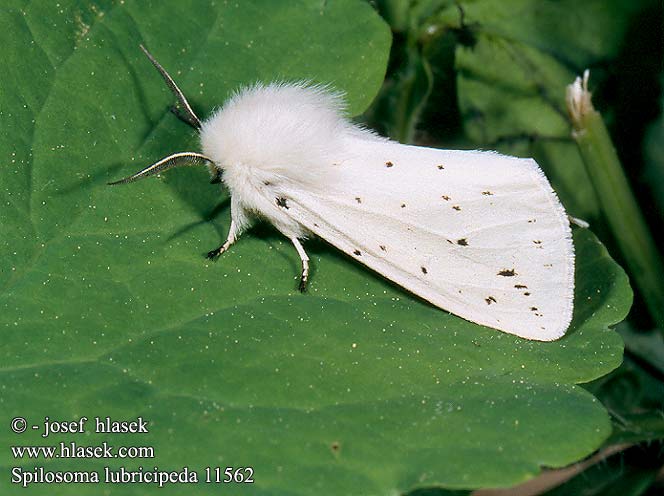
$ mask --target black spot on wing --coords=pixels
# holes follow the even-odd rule
[[[444,166],[442,165],[437,165],[437,169],[440,170],[444,170]]]
[[[389,161],[386,161],[385,163],[386,167],[390,168],[394,166],[393,162]]]
[[[446,201],[449,201],[451,198],[450,197],[446,195],[442,195],[442,199]]]
[[[356,249],[353,253],[357,256],[361,256],[362,255],[361,251]]]
[[[405,208],[406,206],[405,202],[404,204],[403,202],[401,205],[401,208]]]
[[[459,205],[455,205],[451,207],[453,208],[453,209],[457,211],[461,211],[461,207]]]
[[[515,286],[514,284],[514,288],[519,289],[527,289],[527,286],[525,285],[520,284],[516,284]]]
[[[467,242],[466,238],[462,238],[457,240],[457,244],[461,246],[468,246],[468,242]]]
[[[487,190],[488,191],[484,191],[483,190],[482,195],[487,196],[492,196],[493,194],[492,192]]]
[[[485,298],[485,303],[486,301],[487,305],[491,305],[493,303],[497,303],[497,300],[492,296],[487,296],[489,297]]]
[[[289,207],[287,203],[287,199],[283,197],[278,197],[274,200],[276,200],[277,207],[278,206],[282,208],[289,209]]]
[[[386,247],[383,245],[381,245],[379,246],[381,250],[385,252],[386,251]]]
[[[421,269],[421,270],[423,274],[427,274],[428,272],[426,268],[427,267],[422,266]]]
[[[356,202],[359,204],[363,203],[362,202],[361,198],[359,197],[355,197]]]
[[[496,274],[498,275],[506,277],[512,277],[517,275],[517,274],[514,269],[502,269]]]

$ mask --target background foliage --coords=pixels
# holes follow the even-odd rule
[[[526,0],[490,1],[382,1],[374,2],[395,33],[388,75],[378,100],[367,115],[368,121],[398,139],[458,148],[497,148],[506,153],[535,157],[547,174],[570,213],[590,221],[592,228],[620,261],[631,254],[621,253],[604,219],[623,213],[602,211],[574,141],[570,137],[568,119],[561,94],[574,77],[589,67],[595,106],[602,112],[636,196],[658,246],[663,246],[664,192],[663,59],[664,13],[660,1],[634,1],[543,2]],[[607,465],[593,468],[561,488],[561,495],[583,491],[595,494],[641,494],[661,490],[661,482],[652,482],[662,465],[661,440],[664,435],[663,411],[664,347],[662,332],[638,294],[628,320],[617,327],[625,340],[626,353],[623,365],[611,374],[585,387],[599,396],[612,414],[614,433],[606,445],[623,442],[637,443],[628,453],[614,455]]]
[[[3,426],[14,416],[69,420],[84,415],[150,419],[151,433],[139,442],[156,447],[155,465],[167,470],[214,465],[255,467],[257,484],[233,489],[253,494],[389,494],[430,487],[469,488],[511,485],[536,475],[542,466],[561,467],[584,457],[605,443],[637,443],[661,437],[661,335],[642,331],[649,319],[639,305],[623,330],[629,355],[619,369],[623,342],[609,326],[623,319],[632,301],[626,277],[591,233],[578,231],[577,313],[570,334],[556,343],[534,343],[473,325],[420,302],[317,242],[307,244],[315,266],[309,295],[296,293],[297,254],[265,225],[254,230],[215,265],[201,256],[218,243],[228,226],[228,202],[199,170],[177,170],[160,179],[109,189],[105,183],[175,150],[197,148],[195,136],[167,111],[171,96],[136,46],[144,42],[181,85],[201,115],[205,115],[239,85],[259,80],[310,78],[346,90],[353,115],[364,111],[380,88],[389,56],[387,78],[363,120],[396,139],[446,147],[489,147],[517,155],[533,155],[543,165],[572,214],[588,219],[604,241],[601,215],[568,130],[562,90],[583,67],[590,66],[609,122],[624,122],[627,75],[611,68],[628,62],[637,21],[654,18],[655,2],[416,2],[377,2],[373,5],[394,31],[391,51],[389,27],[367,3],[353,1],[167,2],[62,1],[58,3],[14,1],[0,9],[0,26],[6,52],[0,91],[2,230],[0,242],[0,382]],[[635,143],[643,153],[623,156],[636,168],[658,179],[661,121],[617,135],[619,149]],[[14,460],[5,449],[0,456],[2,494],[27,492],[7,483],[10,466],[97,470],[106,463]],[[649,487],[657,470],[629,461],[635,475],[624,480],[631,487]],[[45,444],[33,431],[19,436],[3,428],[2,445]],[[100,494],[96,486],[48,486],[49,494]],[[142,494],[155,488],[119,485],[112,494]],[[643,91],[636,103],[659,101],[658,91]],[[657,85],[659,73],[651,67],[642,86]],[[137,437],[112,437],[113,444],[137,444]],[[652,46],[638,64],[657,59]],[[195,493],[219,491],[213,486],[199,485]],[[575,23],[555,22],[570,11]],[[108,439],[86,435],[86,445]],[[77,440],[63,435],[53,442]]]

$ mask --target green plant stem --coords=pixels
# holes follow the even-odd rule
[[[589,105],[575,122],[575,130],[573,134],[611,231],[635,282],[651,314],[659,327],[664,326],[664,267],[659,253],[631,190],[607,129],[600,114]]]
[[[431,91],[433,77],[428,62],[422,55],[417,47],[412,46],[407,48],[408,58],[401,77],[401,91],[397,103],[397,110],[394,120],[394,124],[391,137],[402,143],[414,143],[416,126],[422,111]]]

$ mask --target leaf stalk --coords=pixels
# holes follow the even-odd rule
[[[650,314],[659,327],[664,327],[664,267],[661,256],[630,187],[608,131],[600,113],[594,109],[588,87],[589,72],[585,70],[583,78],[577,77],[573,84],[567,87],[567,106],[573,126],[572,135],[578,146],[582,158],[610,230],[633,279],[646,304]]]

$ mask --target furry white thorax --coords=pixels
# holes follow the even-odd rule
[[[216,167],[223,172],[222,179],[230,191],[232,199],[232,215],[240,230],[248,226],[255,215],[263,217],[289,238],[306,236],[305,230],[277,206],[275,199],[280,197],[283,189],[305,189],[311,192],[324,191],[334,183],[335,167],[342,163],[347,152],[348,138],[353,136],[376,140],[375,135],[354,125],[344,116],[345,110],[342,96],[323,88],[302,83],[274,83],[267,85],[258,84],[238,91],[202,125],[200,136],[203,153],[214,161]]]

